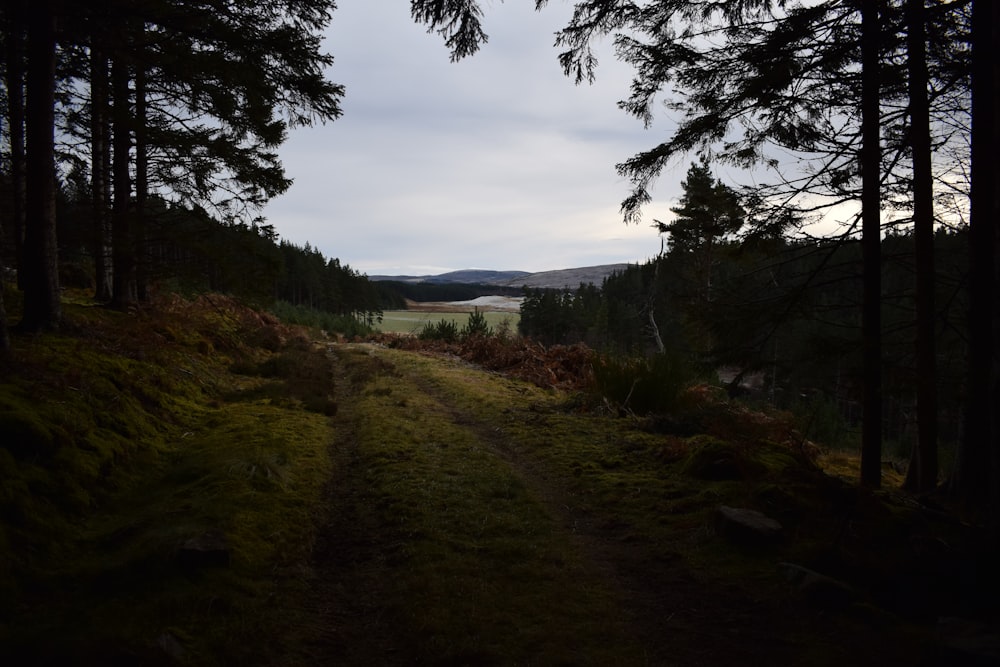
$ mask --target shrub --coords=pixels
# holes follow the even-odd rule
[[[694,378],[690,368],[677,354],[661,353],[648,358],[602,356],[594,364],[595,386],[602,397],[635,414],[670,413],[679,409],[684,391]]]
[[[468,338],[478,336],[483,337],[487,337],[491,335],[492,331],[484,315],[476,307],[473,313],[470,313],[466,326],[461,330],[461,338]]]
[[[418,335],[419,340],[434,340],[448,342],[455,342],[459,337],[459,332],[457,324],[452,320],[445,320],[443,319],[435,323],[426,322]]]
[[[293,324],[316,328],[328,332],[341,334],[348,338],[367,335],[372,333],[372,327],[352,315],[341,315],[297,305],[282,301],[277,301],[271,308],[271,313],[287,324]]]

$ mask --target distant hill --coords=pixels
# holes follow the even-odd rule
[[[510,287],[553,288],[575,288],[581,283],[592,283],[599,286],[607,276],[625,269],[629,265],[622,263],[532,273],[521,271],[504,271],[471,269],[455,271],[437,275],[413,276],[389,276],[383,275],[367,276],[371,281],[390,281],[416,283],[449,284],[454,283],[488,285]]]
[[[550,288],[557,289],[578,287],[581,283],[586,284],[590,283],[599,286],[603,283],[604,279],[614,273],[624,271],[629,265],[625,263],[574,268],[533,273],[510,281],[505,285],[512,286],[526,286],[532,288]]]
[[[411,276],[404,275],[400,276],[390,276],[384,275],[368,276],[369,280],[376,281],[387,281],[417,283],[426,283],[443,284],[454,283],[483,285],[488,284],[507,285],[511,281],[515,282],[520,278],[532,275],[531,273],[522,271],[502,271],[469,269],[456,271],[435,275]]]

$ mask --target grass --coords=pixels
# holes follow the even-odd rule
[[[0,663],[6,664],[574,664],[916,664],[925,647],[926,619],[954,609],[965,568],[962,527],[923,510],[891,490],[877,493],[856,489],[856,459],[815,454],[784,416],[751,411],[699,386],[679,404],[689,413],[645,419],[574,392],[550,389],[482,369],[452,355],[418,353],[371,344],[315,343],[273,318],[210,295],[191,302],[166,297],[149,310],[123,314],[73,301],[62,333],[18,337],[0,382]],[[814,608],[794,596],[775,565],[788,560],[849,581],[865,592],[865,601],[841,612]],[[760,510],[782,522],[785,538],[771,545],[730,544],[714,531],[715,510],[722,504]],[[228,563],[192,567],[180,556],[182,544],[208,534],[224,538]],[[935,539],[950,546],[940,561],[927,558]],[[933,599],[926,586],[937,586],[948,595]]]
[[[353,403],[352,430],[357,440],[371,507],[376,507],[390,553],[392,585],[380,591],[399,654],[438,664],[608,664],[618,661],[633,663],[641,659],[636,646],[630,646],[615,618],[616,594],[590,572],[567,534],[556,523],[511,466],[474,431],[456,421],[450,406],[420,382],[436,382],[424,357],[391,351],[356,348],[340,353],[355,378],[361,378],[358,400]],[[577,585],[581,579],[593,582],[591,586]]]
[[[259,639],[295,622],[295,613],[276,603],[300,597],[315,535],[316,512],[330,469],[327,449],[331,440],[332,379],[328,357],[288,328],[219,296],[195,302],[169,301],[148,312],[128,315],[92,306],[68,304],[65,331],[31,338],[15,337],[11,366],[0,384],[0,424],[5,435],[0,454],[5,493],[0,498],[0,586],[4,593],[0,613],[0,654],[8,664],[155,662],[167,656],[192,664],[266,663],[282,653],[281,634],[264,643]],[[228,567],[186,567],[177,554],[182,544],[209,532],[223,536],[229,556]]]
[[[350,413],[339,416],[351,442],[364,489],[365,535],[375,535],[372,555],[350,559],[366,563],[367,585],[338,588],[354,598],[376,587],[384,636],[370,632],[371,620],[361,621],[368,644],[343,664],[403,664],[387,654],[435,664],[751,664],[764,660],[789,664],[897,664],[927,650],[920,630],[864,603],[842,616],[805,606],[792,597],[775,564],[786,560],[848,578],[866,572],[859,584],[876,604],[910,615],[891,592],[897,581],[918,587],[940,585],[913,575],[906,534],[931,528],[910,509],[895,505],[891,494],[862,494],[850,484],[824,474],[784,420],[723,405],[700,417],[709,432],[692,435],[663,434],[654,421],[577,412],[580,398],[483,371],[459,360],[367,345],[339,346],[338,355],[354,380]],[[782,521],[785,540],[746,549],[718,537],[713,525],[719,505],[754,508]],[[733,642],[714,641],[725,631]]]
[[[384,333],[418,334],[427,323],[433,325],[442,320],[454,322],[459,330],[466,325],[468,320],[468,313],[453,313],[427,312],[412,310],[400,310],[398,311],[385,311],[382,318],[382,322],[376,325],[376,329]],[[516,331],[520,313],[481,311],[488,325],[495,330],[506,325],[509,331]]]

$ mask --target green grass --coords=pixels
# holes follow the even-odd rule
[[[297,622],[295,609],[280,602],[302,598],[323,487],[330,475],[332,376],[327,355],[287,328],[219,297],[207,302],[172,302],[145,313],[128,315],[90,306],[68,305],[65,331],[31,338],[15,337],[12,359],[0,387],[0,425],[5,435],[0,451],[4,490],[0,503],[0,661],[19,665],[25,658],[44,664],[96,664],[163,661],[168,645],[182,663],[203,664],[269,663],[284,652],[283,638]],[[190,568],[178,559],[179,546],[208,532],[224,535],[231,559],[227,567]]]
[[[905,548],[906,512],[853,514],[851,535],[844,535],[844,522],[861,501],[853,488],[822,473],[797,446],[785,422],[726,404],[713,409],[707,433],[691,436],[665,435],[650,428],[655,422],[577,411],[578,398],[489,373],[458,360],[366,345],[338,347],[338,354],[354,379],[350,412],[340,416],[363,475],[365,530],[378,557],[363,558],[369,591],[376,586],[380,619],[391,638],[371,636],[349,664],[365,664],[387,653],[433,664],[685,664],[742,661],[838,665],[855,658],[860,645],[876,660],[893,660],[925,650],[906,627],[872,627],[867,612],[833,618],[796,606],[775,566],[782,561],[880,569],[879,577],[894,578]],[[745,549],[717,536],[713,524],[719,505],[756,508],[783,522],[786,540]],[[640,597],[657,590],[663,600],[645,601],[638,620],[630,597]],[[719,632],[739,632],[740,641],[729,645],[705,639]],[[610,577],[598,564],[614,561],[616,577]],[[350,597],[366,591],[341,583]]]
[[[436,382],[427,370],[435,363],[417,355],[379,350],[375,359],[364,348],[340,352],[360,384],[358,400],[353,403],[352,428],[363,460],[364,484],[371,496],[393,565],[381,598],[401,654],[435,664],[635,664],[642,657],[624,635],[615,615],[618,603],[614,592],[588,570],[566,531],[556,523],[524,481],[496,451],[483,443],[481,435],[456,420],[451,408],[416,380]],[[497,399],[510,398],[502,388]]]
[[[316,344],[266,314],[251,312],[220,296],[190,302],[167,298],[154,309],[126,314],[71,302],[63,332],[16,339],[0,383],[0,663],[97,664],[576,664],[855,664],[861,646],[873,664],[912,664],[922,647],[899,621],[872,626],[870,614],[839,614],[808,608],[792,597],[774,567],[779,560],[841,568],[837,575],[856,573],[877,584],[920,581],[909,532],[952,537],[912,507],[825,476],[810,460],[788,420],[717,399],[677,403],[692,413],[662,421],[598,407],[593,399],[517,381],[450,356],[415,353],[368,344]],[[713,530],[713,511],[722,504],[765,510],[785,525],[784,542],[747,549],[722,540]],[[224,535],[231,556],[229,566],[190,568],[179,562],[179,545],[206,532]]]
[[[399,310],[397,311],[384,311],[381,323],[376,325],[376,329],[384,333],[403,333],[416,334],[420,332],[426,324],[435,324],[440,321],[454,321],[459,330],[468,323],[468,313],[452,313],[426,312],[410,310]],[[485,318],[488,325],[495,331],[506,322],[512,332],[516,330],[520,317],[519,313],[503,312],[492,312],[480,311]]]

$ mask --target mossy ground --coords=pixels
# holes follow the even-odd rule
[[[454,357],[424,355],[369,345],[342,345],[334,351],[347,375],[337,440],[344,477],[330,497],[337,514],[353,517],[329,527],[325,597],[365,601],[332,612],[332,630],[319,643],[338,664],[914,664],[930,647],[929,619],[907,617],[887,590],[902,582],[913,534],[944,528],[890,503],[824,473],[781,420],[732,408],[712,419],[712,433],[681,437],[662,434],[643,421],[578,410],[585,400],[481,370]],[[778,569],[787,560],[843,577],[865,590],[863,601],[841,614],[798,600]],[[781,520],[786,537],[773,545],[731,545],[714,531],[714,513],[721,504],[757,509]],[[906,581],[920,588],[929,582],[918,577]]]
[[[712,399],[689,403],[690,414],[663,422],[594,409],[594,400],[483,370],[453,356],[391,349],[378,345],[317,342],[220,296],[190,302],[165,297],[151,309],[126,314],[69,302],[67,325],[59,334],[18,337],[0,383],[0,600],[0,660],[5,664],[470,664],[665,664],[918,664],[930,647],[934,615],[968,609],[963,586],[966,526],[895,491],[872,493],[855,488],[850,458],[818,458],[783,420]],[[846,580],[862,594],[848,610],[817,607],[795,595],[776,567],[787,560]],[[715,533],[714,516],[720,504],[760,510],[782,522],[785,537],[773,544],[736,545]],[[226,567],[184,567],[177,558],[180,544],[207,533],[224,535],[232,558]]]
[[[145,310],[125,314],[86,304],[66,303],[66,324],[60,332],[31,337],[17,336],[0,385],[0,463],[4,488],[0,501],[0,587],[0,653],[15,664],[98,664],[116,661],[143,663],[174,660],[194,664],[266,663],[282,653],[281,640],[259,641],[295,617],[277,604],[304,584],[322,488],[329,476],[330,415],[334,410],[332,372],[325,351],[290,329],[222,297],[205,297],[195,302],[164,298]],[[229,567],[184,568],[178,560],[179,546],[208,532],[223,536],[231,557]]]

